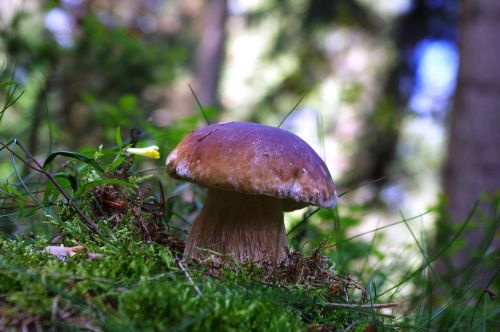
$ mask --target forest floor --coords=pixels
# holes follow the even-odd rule
[[[172,208],[172,197],[165,196],[160,186],[160,195],[152,195],[150,186],[144,184],[149,177],[130,172],[134,158],[126,154],[113,152],[108,164],[100,162],[103,151],[97,151],[94,157],[72,152],[56,152],[49,156],[36,172],[49,177],[49,181],[42,182],[37,195],[28,190],[33,200],[43,197],[43,214],[33,214],[25,204],[26,196],[9,183],[3,186],[4,203],[16,211],[3,214],[2,219],[14,214],[23,215],[32,220],[35,226],[49,228],[52,232],[42,231],[22,235],[18,232],[5,232],[0,235],[0,331],[86,330],[95,331],[181,331],[185,330],[300,331],[409,331],[425,329],[433,331],[445,326],[453,330],[486,331],[498,321],[499,310],[482,291],[475,305],[468,304],[472,298],[468,289],[456,290],[437,307],[430,307],[427,302],[433,295],[430,280],[423,278],[411,288],[424,297],[412,300],[415,305],[408,307],[409,300],[398,304],[398,286],[433,272],[430,264],[435,258],[426,257],[425,264],[409,270],[402,281],[395,281],[390,296],[381,301],[373,282],[367,287],[347,273],[339,273],[335,261],[321,253],[325,248],[320,245],[309,257],[292,250],[280,264],[265,260],[238,264],[229,257],[217,255],[203,261],[190,260],[183,257],[182,229],[173,226],[170,219],[177,213]],[[62,165],[76,172],[73,176],[57,165],[55,172],[45,171],[58,155],[73,160]],[[389,280],[388,272],[380,271],[379,275]],[[19,187],[29,188],[23,181]]]

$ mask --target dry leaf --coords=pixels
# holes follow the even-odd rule
[[[67,247],[61,246],[47,246],[44,251],[50,254],[59,258],[63,258],[67,256],[73,256],[77,254],[79,252],[81,252],[85,250],[85,248],[86,247],[78,245],[80,246]]]

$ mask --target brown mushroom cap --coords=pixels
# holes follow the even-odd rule
[[[186,180],[210,188],[236,191],[246,194],[263,195],[285,199],[289,202],[284,209],[289,211],[310,204],[325,207],[334,207],[337,199],[335,187],[330,174],[324,162],[307,143],[293,133],[277,128],[253,123],[237,122],[229,122],[210,125],[195,131],[183,139],[167,158],[166,165],[168,174],[174,178]]]

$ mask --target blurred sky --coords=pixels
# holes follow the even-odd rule
[[[415,88],[410,99],[410,107],[417,113],[422,116],[434,116],[443,117],[448,105],[450,98],[455,90],[458,67],[458,52],[456,45],[446,40],[434,40],[426,39],[418,45],[414,55],[417,63],[416,72],[416,83]]]

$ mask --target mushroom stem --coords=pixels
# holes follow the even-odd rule
[[[237,260],[242,262],[248,259],[253,260],[259,260],[265,258],[269,258],[275,261],[281,261],[286,257],[287,243],[283,219],[283,208],[281,199],[259,195],[251,195],[214,189],[209,189],[204,207],[195,221],[187,241],[184,254],[192,258],[203,259],[210,255],[210,250],[223,254],[230,254]]]

